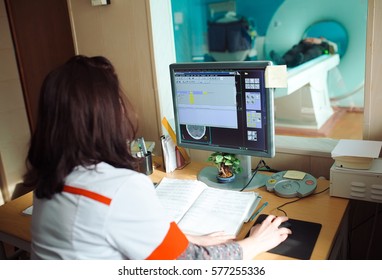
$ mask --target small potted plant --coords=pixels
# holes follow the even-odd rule
[[[240,165],[240,159],[235,156],[237,155],[234,154],[222,152],[214,152],[209,156],[208,161],[211,162],[217,167],[218,171],[217,180],[221,183],[230,182],[234,180],[236,175],[242,171],[242,169]]]

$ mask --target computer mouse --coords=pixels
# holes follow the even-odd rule
[[[284,227],[290,229],[292,228],[292,224],[288,221],[284,221],[286,222],[282,222],[279,227],[280,228]]]

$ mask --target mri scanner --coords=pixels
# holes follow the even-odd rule
[[[331,55],[324,55],[296,67],[288,69],[288,89],[276,89],[275,94],[275,121],[277,127],[290,127],[319,130],[334,113],[331,104],[330,99],[338,95],[346,95],[358,91],[363,96],[363,89],[365,61],[367,4],[367,0],[320,0],[316,1],[296,0],[285,0],[280,6],[271,20],[264,41],[264,49],[265,59],[270,59],[269,54],[272,50],[279,54],[283,54],[304,37],[308,28],[317,23],[329,21],[336,22],[345,29],[348,39],[348,45],[346,51],[340,59],[339,54]],[[328,84],[328,77],[334,73],[339,74],[342,82],[338,84]]]

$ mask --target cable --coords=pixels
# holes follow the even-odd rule
[[[328,191],[330,187],[327,188],[319,192],[311,194],[310,196],[317,195],[322,193]],[[309,197],[308,195],[307,197]]]
[[[375,213],[374,213],[367,217],[362,221],[358,223],[355,225],[353,225],[354,219],[354,213],[360,211],[355,208],[358,207],[358,204],[352,207],[350,207],[349,217],[350,217],[349,223],[348,242],[348,251],[349,257],[352,257],[352,250],[353,252],[352,245],[352,241],[354,232],[359,228],[363,226],[371,220],[374,219],[374,222],[372,226],[373,227],[376,220],[379,218],[375,216],[382,214],[382,210],[378,208],[380,207],[379,206],[377,202],[376,209]],[[369,255],[371,248],[371,238],[368,245],[367,256]]]
[[[314,195],[317,195],[327,191],[328,189],[329,191],[329,187],[319,192],[311,194],[311,195],[303,197],[300,197],[292,201],[287,202],[277,207],[276,209],[284,213],[285,216],[288,216],[286,212],[282,209],[281,208],[285,206],[293,203],[305,198],[310,197]]]
[[[245,190],[250,184],[260,168],[261,163],[263,166],[261,167],[264,167],[268,169],[272,169],[265,163],[265,161],[261,159],[258,163],[256,167],[253,171],[253,173],[250,179],[247,183],[240,191],[240,192]]]
[[[373,224],[368,246],[366,257],[366,259],[370,259],[370,254],[373,241],[375,232],[376,231],[376,227],[378,219],[379,204],[377,202],[376,206],[374,218]]]
[[[363,221],[359,223],[355,226],[350,228],[351,231],[353,231],[357,229],[362,226],[368,222],[373,218],[375,217],[375,212],[374,214],[367,218]],[[382,210],[379,210],[378,214],[380,214],[382,211]]]
[[[288,216],[286,212],[287,211],[282,210],[281,208],[289,204],[291,204],[298,201],[302,199],[302,197],[300,197],[293,201],[287,202],[277,207],[276,209],[284,213],[285,216]]]
[[[259,171],[264,171],[273,173],[277,173],[281,171],[276,169],[270,168],[268,165],[265,169],[261,168],[259,168]]]

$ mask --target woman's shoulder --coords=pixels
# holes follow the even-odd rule
[[[76,167],[70,175],[66,179],[66,184],[78,186],[82,186],[88,189],[110,193],[115,193],[121,188],[126,189],[136,189],[137,187],[146,188],[153,188],[153,184],[150,178],[146,175],[130,169],[115,167],[107,163],[101,162],[96,165],[84,167],[82,166]]]

